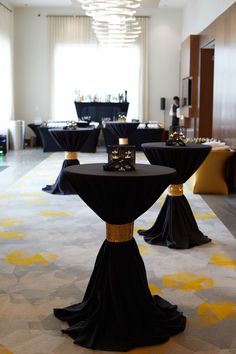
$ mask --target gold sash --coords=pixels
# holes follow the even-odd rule
[[[119,225],[110,224],[106,223],[106,237],[107,241],[111,242],[115,242],[119,243],[120,242],[126,242],[132,239],[133,235],[133,231],[134,223],[131,223]]]
[[[171,196],[175,197],[182,196],[183,194],[183,184],[171,184],[169,187],[168,194]]]
[[[66,151],[65,154],[65,159],[68,160],[76,160],[78,157],[78,153],[76,152]]]

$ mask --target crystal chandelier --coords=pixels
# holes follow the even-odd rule
[[[135,17],[136,9],[141,5],[141,0],[111,0],[107,1],[101,0],[78,0],[81,4],[86,13],[86,15],[92,17],[93,21],[93,28],[99,42],[105,46],[127,46],[133,43],[137,38],[141,32],[141,28],[138,23]]]

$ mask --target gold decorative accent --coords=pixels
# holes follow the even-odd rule
[[[119,138],[119,145],[128,145],[128,138]]]
[[[78,157],[78,153],[76,152],[66,151],[65,154],[65,159],[68,160],[76,160]]]
[[[133,231],[134,223],[131,223],[119,225],[110,224],[106,223],[106,237],[107,241],[112,242],[117,242],[117,243],[130,241],[132,239],[133,235]]]
[[[183,184],[171,184],[169,187],[169,193],[167,193],[171,196],[175,197],[182,196],[183,194]]]

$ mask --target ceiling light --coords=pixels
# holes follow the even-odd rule
[[[93,28],[99,42],[104,45],[114,44],[122,46],[123,45],[127,46],[129,44],[133,43],[138,36],[141,32],[141,28],[138,23],[134,16],[136,12],[136,8],[140,6],[142,0],[111,0],[107,1],[101,0],[78,0],[82,5],[82,7],[85,11],[87,16],[93,17]]]

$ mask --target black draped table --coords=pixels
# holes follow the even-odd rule
[[[85,142],[88,137],[93,130],[93,128],[81,128],[77,129],[50,129],[49,132],[52,137],[60,148],[65,152],[65,158],[63,162],[61,170],[57,178],[55,183],[52,185],[48,185],[41,190],[53,194],[61,194],[63,195],[76,194],[76,193],[73,187],[64,173],[64,169],[69,166],[75,165],[79,165],[78,154],[77,152]]]
[[[177,170],[177,174],[173,182],[169,188],[169,193],[166,198],[163,206],[153,226],[148,230],[138,230],[139,234],[144,236],[145,241],[152,244],[156,244],[166,246],[173,248],[185,249],[200,245],[212,241],[199,230],[190,206],[186,198],[183,193],[183,184],[187,181],[203,162],[211,150],[210,146],[198,144],[188,144],[185,146],[166,146],[165,143],[147,143],[142,145],[143,150],[150,163],[154,165],[162,165],[171,167]]]
[[[95,266],[82,302],[62,309],[54,309],[55,316],[69,324],[69,328],[61,331],[73,337],[75,343],[88,348],[115,351],[127,351],[135,347],[153,345],[166,342],[170,337],[184,330],[186,321],[185,317],[177,310],[177,306],[171,304],[157,295],[152,296],[148,286],[145,268],[133,235],[133,222],[152,205],[171,181],[175,173],[173,169],[161,166],[154,166],[137,164],[135,171],[127,172],[104,172],[102,164],[88,164],[65,168],[65,172],[77,193],[85,202],[106,224],[106,238],[97,256]]]
[[[128,102],[80,102],[74,101],[78,118],[81,119],[85,116],[90,116],[92,121],[101,122],[103,117],[104,118],[109,118],[113,119],[114,117],[117,118],[119,114],[123,114],[127,115],[129,104]]]
[[[42,141],[39,131],[39,127],[42,125],[40,124],[28,124],[28,127],[31,128],[34,133],[35,133],[36,137],[36,146],[42,146]]]
[[[136,130],[139,124],[140,123],[130,122],[110,122],[106,123],[106,128],[114,135],[119,138],[119,145],[126,145],[129,143],[128,139],[131,134]]]
[[[137,128],[129,137],[128,139],[129,145],[134,145],[136,146],[136,150],[142,150],[141,144],[149,142],[158,142],[163,141],[164,128]],[[112,134],[109,129],[103,127],[102,131],[103,133],[105,144],[107,148],[110,145],[117,145],[118,143],[118,137]]]

